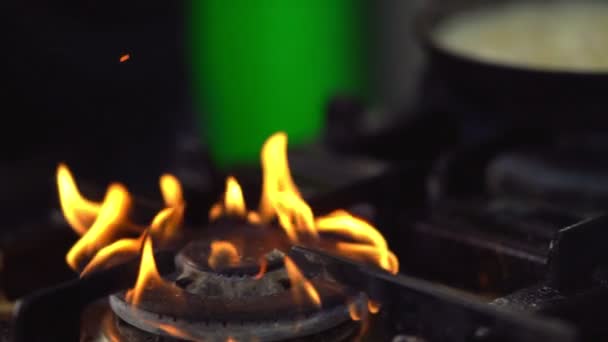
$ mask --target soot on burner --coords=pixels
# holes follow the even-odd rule
[[[292,285],[284,265],[285,252],[289,247],[289,242],[278,228],[251,225],[241,222],[223,221],[210,227],[206,234],[182,248],[175,260],[178,272],[165,280],[172,281],[177,292],[169,294],[151,287],[144,294],[142,301],[136,307],[126,301],[126,294],[122,293],[111,296],[110,305],[117,318],[116,328],[124,336],[144,335],[171,336],[185,340],[226,341],[230,338],[239,341],[270,341],[291,340],[297,338],[311,338],[316,335],[333,336],[331,340],[342,340],[357,332],[358,324],[350,320],[347,304],[347,294],[345,288],[322,273],[309,278],[323,302],[320,308],[310,301],[297,301],[291,290]],[[225,239],[239,245],[240,261],[237,265],[212,268],[208,263],[211,242],[219,239]],[[266,270],[260,277],[260,261],[265,258]]]

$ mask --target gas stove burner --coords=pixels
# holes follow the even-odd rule
[[[230,338],[237,340],[278,341],[309,336],[336,329],[342,334],[346,331],[356,332],[358,323],[351,321],[347,304],[348,300],[345,288],[325,275],[319,274],[309,279],[321,298],[322,308],[307,300],[297,301],[291,290],[292,285],[284,265],[285,254],[277,248],[270,248],[265,254],[260,246],[277,236],[282,236],[272,227],[257,226],[243,227],[232,221],[231,226],[240,228],[224,230],[224,237],[230,236],[231,231],[245,232],[240,236],[249,242],[241,249],[240,262],[236,265],[212,268],[209,264],[210,246],[214,240],[202,239],[188,243],[175,258],[177,272],[166,280],[172,280],[175,291],[168,293],[162,289],[150,289],[145,292],[142,300],[136,307],[126,301],[126,294],[122,293],[111,296],[110,301],[111,308],[118,318],[117,323],[118,331],[130,335],[155,335],[181,337],[186,340],[226,341]],[[260,272],[261,257],[265,260],[264,273]],[[283,242],[272,246],[284,246]],[[210,234],[217,238],[217,233]],[[226,222],[218,224],[223,226]]]
[[[504,154],[494,159],[489,165],[487,171],[487,181],[489,189],[493,194],[512,196],[565,206],[569,208],[593,211],[603,208],[608,200],[608,177],[606,177],[608,166],[597,162],[602,160],[602,156],[570,151],[546,151],[542,153],[536,153],[519,151]]]
[[[118,339],[122,342],[143,342],[156,341],[153,337],[159,337],[147,332],[139,329],[114,316],[114,321],[110,321],[106,326],[106,334]],[[355,325],[350,322],[344,322],[335,327],[317,334],[310,335],[302,337],[297,337],[287,340],[290,342],[328,342],[347,341],[358,332]],[[168,337],[163,337],[162,342],[182,342],[184,339]],[[102,342],[114,341],[106,337],[99,340]],[[248,341],[261,341],[255,339],[245,340]],[[233,339],[233,341],[241,341],[238,339]],[[204,340],[213,342],[215,340]],[[225,342],[228,340],[221,340],[220,341]]]

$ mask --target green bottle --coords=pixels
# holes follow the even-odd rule
[[[206,139],[213,159],[221,167],[258,161],[261,146],[267,137],[278,130],[288,132],[290,146],[314,141],[323,132],[325,109],[328,100],[335,94],[363,95],[367,79],[365,50],[367,31],[365,25],[365,0],[192,0],[190,18],[191,63],[195,98],[201,132]]]

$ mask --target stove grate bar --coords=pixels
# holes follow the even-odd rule
[[[569,342],[578,341],[575,329],[559,320],[523,312],[518,312],[493,306],[469,296],[465,293],[422,280],[402,275],[394,276],[382,270],[361,265],[340,257],[296,245],[289,254],[305,273],[328,272],[340,282],[357,290],[365,292],[370,298],[381,303],[386,310],[393,326],[403,326],[404,321],[414,318],[424,326],[416,332],[431,340],[449,341],[486,340],[533,342],[542,341]]]

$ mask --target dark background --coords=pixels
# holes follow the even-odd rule
[[[34,206],[36,201],[46,204],[56,197],[53,180],[57,162],[67,162],[78,180],[87,180],[103,188],[110,181],[124,182],[133,194],[157,195],[156,183],[160,174],[167,171],[175,172],[180,156],[177,144],[185,142],[191,152],[198,153],[194,145],[204,145],[204,139],[197,135],[194,123],[195,117],[189,95],[187,29],[187,1],[135,0],[131,1],[61,0],[50,2],[35,0],[4,0],[0,6],[0,39],[2,46],[0,57],[0,111],[2,118],[0,141],[0,186],[4,193],[0,198],[0,205],[10,213]],[[373,3],[379,8],[372,12],[381,17],[375,38],[375,84],[379,100],[389,108],[374,115],[374,119],[394,116],[397,111],[392,109],[413,106],[415,85],[420,75],[421,56],[412,39],[410,25],[415,14],[414,10],[422,1],[381,0]],[[120,57],[129,53],[130,59],[121,64]]]
[[[32,163],[41,158],[40,167],[54,169],[57,163],[48,163],[48,158],[68,162],[74,172],[86,178],[103,182],[113,179],[124,181],[135,190],[147,182],[155,182],[160,173],[170,167],[175,143],[176,128],[185,118],[185,95],[186,83],[184,67],[181,5],[179,1],[24,1],[10,0],[2,5],[2,36],[3,52],[0,57],[2,90],[0,109],[3,117],[0,156],[1,164],[5,169],[20,163]],[[119,58],[128,53],[131,59],[121,64]],[[145,172],[133,172],[136,168]]]

